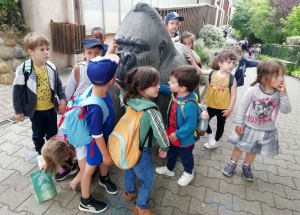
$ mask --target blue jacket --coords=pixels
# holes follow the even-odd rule
[[[242,58],[239,62],[238,68],[236,70],[235,74],[235,78],[237,82],[237,87],[245,85],[244,84],[244,75],[246,68],[251,67],[257,67],[258,63],[259,62],[254,61],[250,61],[246,59]]]
[[[177,107],[177,116],[176,114],[177,122],[177,129],[175,133],[177,138],[179,139],[182,147],[190,145],[195,143],[194,131],[197,126],[197,121],[198,123],[200,119],[200,115],[198,111],[198,106],[193,102],[186,102],[183,109],[185,118],[183,118],[181,112],[180,108],[181,108],[179,104]],[[169,88],[168,85],[161,84],[160,86],[159,93],[166,95],[171,96],[172,93]],[[192,98],[196,99],[195,95],[192,91],[187,97],[184,98],[179,96],[178,101],[182,101],[186,98]],[[169,112],[171,107],[173,103],[172,99],[168,108],[167,117],[169,120]],[[166,129],[168,126],[168,120],[167,121]]]

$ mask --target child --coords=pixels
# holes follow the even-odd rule
[[[196,64],[201,68],[202,68],[201,60],[200,58],[193,49],[194,45],[195,35],[189,32],[185,31],[185,33],[184,31],[181,37],[181,43],[182,43],[191,50],[192,53],[195,59]]]
[[[100,27],[96,27],[92,29],[91,33],[93,38],[94,38],[98,39],[100,43],[101,43],[103,47],[102,56],[106,56],[105,55],[108,49],[108,45],[106,44],[104,44],[105,39],[106,39],[104,30]]]
[[[198,69],[201,75],[211,75],[211,79],[208,87],[206,91],[205,98],[204,102],[207,107],[208,113],[211,120],[215,115],[217,118],[217,128],[215,138],[212,132],[210,125],[209,124],[206,133],[208,134],[207,136],[208,142],[204,144],[204,148],[211,149],[219,146],[218,140],[222,137],[224,130],[226,118],[229,117],[233,109],[236,99],[236,93],[237,85],[236,80],[232,77],[231,72],[235,66],[235,62],[237,58],[234,52],[230,50],[224,50],[215,57],[212,68],[218,71],[212,73],[208,70],[202,70]],[[195,66],[195,62],[188,56],[188,60]],[[230,80],[233,79],[232,85],[230,88]]]
[[[230,48],[230,49],[234,51],[237,57],[237,60],[238,64],[237,69],[232,72],[235,78],[237,83],[237,87],[243,86],[244,84],[244,79],[246,68],[255,67],[257,67],[258,63],[259,62],[254,61],[250,61],[244,58],[243,57],[242,50],[240,46],[234,46]]]
[[[278,138],[278,132],[275,126],[275,121],[279,110],[285,114],[289,113],[291,110],[291,105],[286,90],[286,88],[283,76],[285,70],[283,65],[281,62],[274,60],[260,62],[257,69],[257,79],[246,92],[239,106],[236,118],[236,125],[235,129],[230,136],[228,140],[231,143],[235,145],[230,162],[222,171],[226,176],[231,176],[235,170],[238,161],[243,152],[246,152],[246,156],[242,166],[243,178],[249,181],[253,181],[253,176],[251,172],[251,164],[255,158],[256,154],[260,154],[266,156],[272,156],[277,155],[279,151]]]
[[[124,180],[125,198],[129,200],[134,198],[137,196],[136,203],[134,210],[134,215],[139,215],[143,214],[154,215],[149,208],[148,199],[155,180],[151,154],[151,146],[157,141],[164,152],[168,151],[169,145],[168,139],[163,124],[161,115],[156,104],[152,100],[158,96],[158,92],[160,87],[159,82],[159,75],[158,71],[151,67],[138,67],[129,72],[126,79],[127,92],[125,92],[124,99],[124,103],[137,111],[148,109],[144,113],[140,121],[140,148],[143,142],[145,147],[141,151],[140,158],[134,167],[125,171]],[[135,181],[136,177],[139,180],[141,185],[137,194],[137,190],[135,187]],[[148,131],[152,128],[147,141],[145,141]]]
[[[24,63],[17,67],[16,74],[13,85],[13,105],[16,115],[15,117],[17,121],[24,121],[24,116],[28,116],[32,123],[32,137],[35,149],[38,153],[37,159],[39,168],[43,169],[43,160],[41,154],[41,150],[44,144],[44,138],[49,139],[57,134],[57,114],[63,114],[65,110],[66,106],[65,94],[62,85],[61,81],[57,73],[56,68],[51,62],[47,61],[49,57],[49,41],[47,37],[39,33],[31,32],[24,39],[24,47],[28,52],[31,57],[31,61],[32,67],[31,72],[26,83],[23,71]],[[57,101],[56,94],[60,101],[58,107],[56,107]]]
[[[196,102],[185,102],[183,107],[181,101],[190,98],[196,99],[193,91],[199,83],[200,77],[197,73],[196,69],[192,66],[185,65],[175,68],[171,73],[170,81],[168,82],[169,86],[165,85],[161,85],[160,93],[173,96],[168,109],[168,117],[166,131],[171,144],[167,155],[168,159],[167,166],[159,167],[155,169],[156,173],[174,177],[175,173],[174,170],[178,153],[181,161],[184,167],[183,175],[179,178],[178,183],[181,186],[186,186],[194,179],[194,165],[193,150],[195,141],[194,132],[197,126],[197,122],[200,120],[200,116]],[[183,108],[184,116],[184,119],[180,108]]]
[[[180,40],[180,34],[178,30],[179,24],[179,22],[184,21],[184,17],[179,16],[176,12],[171,12],[167,14],[165,18],[165,24],[167,28],[169,34],[173,42],[179,42]]]

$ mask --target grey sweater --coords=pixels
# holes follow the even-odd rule
[[[242,100],[239,106],[238,111],[236,118],[236,126],[241,126],[245,124],[255,129],[262,130],[271,130],[275,129],[275,121],[279,111],[285,114],[289,113],[291,111],[291,107],[289,99],[287,94],[281,94],[277,91],[270,93],[264,92],[260,85],[258,84],[253,87],[251,87],[246,91]]]

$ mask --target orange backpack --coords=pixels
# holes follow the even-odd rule
[[[149,136],[149,144],[153,143],[152,142],[152,135],[153,134],[149,135],[152,130],[151,126],[142,145],[140,150],[139,144],[140,145],[139,137],[140,125],[140,120],[146,110],[137,111],[133,110],[129,105],[125,113],[118,122],[113,131],[110,135],[108,141],[108,149],[112,159],[117,167],[124,170],[132,168],[136,164],[139,159],[141,152],[141,150],[144,146],[148,136]]]

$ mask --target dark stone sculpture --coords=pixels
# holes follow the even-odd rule
[[[168,33],[163,21],[158,13],[151,5],[144,3],[138,3],[126,16],[120,26],[116,34],[115,39],[116,43],[120,46],[117,51],[117,54],[120,58],[119,66],[116,75],[116,81],[120,86],[125,87],[124,83],[126,75],[126,73],[135,67],[142,66],[151,66],[157,69],[160,73],[161,83],[166,84],[169,80],[171,71],[175,68],[181,65],[189,64],[186,57],[186,54],[192,54],[186,46],[178,42],[173,43]],[[117,117],[116,116],[117,121],[125,111],[119,107],[119,102],[118,93],[116,89],[111,87],[109,90],[112,97]],[[170,97],[159,95],[156,101],[165,121],[166,118],[166,114]],[[194,91],[199,95],[199,90],[198,88]]]

